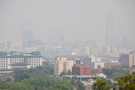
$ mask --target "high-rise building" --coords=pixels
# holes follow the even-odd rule
[[[135,67],[135,51],[131,51],[129,54],[125,54],[121,55],[121,59],[120,59],[122,63],[122,65],[128,66],[131,67]]]
[[[131,51],[129,55],[129,67],[135,67],[135,51]]]
[[[90,52],[89,47],[90,46],[86,46],[80,45],[76,47],[75,48],[75,55],[82,55],[86,56],[90,54],[89,50]]]
[[[130,39],[127,37],[123,37],[122,40],[122,48],[129,49]]]
[[[22,45],[22,49],[26,48],[28,45],[27,45],[29,41],[32,41],[33,39],[33,32],[30,28],[30,25],[27,23],[22,23],[21,26],[21,33]]]
[[[62,30],[58,30],[53,28],[51,30],[50,28],[49,34],[48,41],[51,45],[56,46],[64,46],[64,32]]]
[[[129,54],[122,54],[120,57],[121,64],[124,66],[129,66]]]
[[[114,25],[114,17],[112,13],[107,13],[107,19],[106,26],[107,24],[106,29],[106,44],[110,46],[116,45],[115,44],[115,38]]]
[[[66,72],[71,71],[72,73],[72,67],[74,64],[73,60],[67,60],[67,58],[57,58],[57,59],[54,66],[54,75],[58,76],[59,74],[60,76],[61,72],[65,71]]]
[[[33,32],[30,30],[26,30],[22,32],[22,42],[27,42],[33,40]]]

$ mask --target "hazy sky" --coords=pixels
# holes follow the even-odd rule
[[[90,40],[95,41],[100,43],[105,42],[106,32],[106,16],[108,11],[114,15],[114,28],[116,35],[117,40],[124,36],[128,36],[131,38],[135,39],[135,0],[0,0],[0,40],[7,41],[21,41],[21,24],[27,24],[30,30],[33,30],[35,40],[36,39],[40,39],[43,41],[47,41],[48,39],[49,29],[53,28],[57,30],[63,30],[65,34],[65,40],[68,41],[73,41],[77,39]]]

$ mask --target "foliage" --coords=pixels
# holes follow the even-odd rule
[[[110,68],[112,69],[108,68],[104,68],[106,69],[103,69],[103,74],[108,75],[106,76],[110,79],[114,79],[123,75],[127,75],[131,72],[129,71],[125,70],[127,71],[120,69],[122,68]]]
[[[80,81],[76,80],[65,80],[57,79],[53,77],[49,76],[52,75],[53,75],[54,71],[53,72],[54,68],[50,66],[46,63],[42,66],[40,66],[35,68],[31,68],[26,70],[16,69],[14,73],[14,76],[15,82],[8,82],[11,81],[7,79],[6,81],[0,82],[0,90],[2,89],[7,90],[75,90],[73,89],[78,90],[84,90],[85,88],[84,86]]]
[[[121,77],[116,78],[116,83],[114,85],[116,86],[112,89],[115,90],[135,90],[135,72],[132,73],[124,76],[119,76]],[[109,90],[110,86],[108,86],[107,81],[105,81],[95,77],[93,77],[93,79],[95,82],[92,87],[93,89],[94,90]]]
[[[110,81],[112,80],[108,79],[107,79],[99,77],[99,79],[104,80],[102,81],[107,81],[108,85],[112,88],[116,86]]]
[[[104,81],[98,78],[94,77],[92,78],[95,82],[92,87],[93,89],[94,90],[109,90],[110,88],[110,87],[107,82],[108,81]]]
[[[73,78],[71,79],[77,80],[78,79],[77,76],[73,76]]]
[[[129,75],[119,77],[115,80],[118,82],[114,84],[117,86],[113,89],[115,90],[119,89],[120,90],[135,90],[135,72],[134,72],[130,74],[127,74]]]
[[[61,72],[60,76],[65,75],[71,75],[71,71],[69,70],[68,72],[62,71],[64,72]]]
[[[74,90],[72,89],[76,88],[76,90],[84,90],[85,88],[81,82],[77,80],[63,80],[52,78],[47,79],[37,78],[28,78],[30,79],[25,79],[20,82],[14,82],[10,83],[6,82],[0,83],[0,89],[4,89],[15,90]]]
[[[68,74],[64,71],[60,73],[60,76],[66,75]]]
[[[8,78],[4,81],[9,82],[13,81],[10,79],[12,78]]]
[[[24,79],[31,78],[39,78],[37,77],[47,78],[48,75],[53,75],[54,71],[54,68],[50,66],[39,66],[35,68],[32,68],[25,70],[18,69],[14,71],[14,75],[15,81],[20,81]]]

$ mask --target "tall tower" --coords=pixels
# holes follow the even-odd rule
[[[113,46],[115,45],[115,38],[114,25],[114,18],[112,13],[107,13],[107,19],[106,26],[107,24],[106,29],[106,45]]]
[[[64,32],[62,30],[58,30],[53,28],[51,30],[50,28],[49,35],[48,41],[53,45],[56,46],[64,46]]]
[[[27,23],[23,23],[25,24],[21,24],[21,28],[22,38],[22,42],[25,43],[30,42],[28,41],[33,40],[33,32],[30,28],[29,24]]]
[[[24,48],[28,46],[28,42],[32,40],[33,40],[33,31],[30,29],[29,24],[25,23],[23,23],[21,24],[21,28],[22,42],[22,47]]]

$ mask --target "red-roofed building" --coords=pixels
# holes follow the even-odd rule
[[[84,65],[75,65],[73,66],[72,67],[72,75],[91,75],[91,67],[88,67]]]

